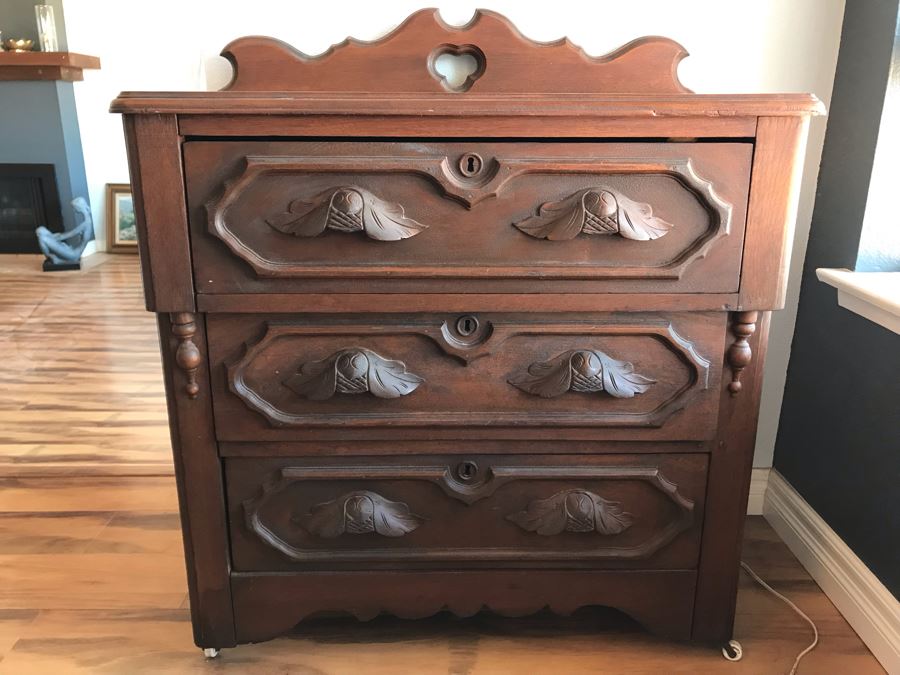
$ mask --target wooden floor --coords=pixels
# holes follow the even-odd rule
[[[0,255],[0,466],[0,475],[61,474],[173,474],[156,327],[153,316],[144,310],[137,256],[97,254],[88,258],[88,269],[72,272],[42,273],[40,255]]]
[[[38,273],[39,259],[0,256],[0,525],[0,672],[12,675],[83,673],[289,673],[327,675],[528,674],[661,673],[755,675],[787,673],[795,654],[810,641],[809,628],[784,605],[743,576],[739,595],[736,635],[746,650],[743,662],[730,665],[713,649],[663,641],[644,634],[633,624],[601,610],[581,612],[569,619],[547,616],[513,620],[485,615],[466,620],[443,616],[414,623],[386,617],[364,624],[335,618],[307,625],[288,638],[224,651],[218,660],[206,662],[192,644],[174,486],[172,478],[154,324],[142,310],[136,260],[119,256],[99,257],[89,271],[51,275]],[[801,663],[800,674],[859,675],[883,672],[866,648],[762,518],[749,518],[743,556],[754,569],[808,612],[820,627],[821,645]]]

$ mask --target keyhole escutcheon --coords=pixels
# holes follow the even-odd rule
[[[474,315],[465,315],[458,318],[456,325],[457,333],[461,336],[468,337],[474,334],[479,329],[479,321]]]
[[[477,477],[478,471],[478,466],[474,461],[466,460],[467,461],[460,462],[456,469],[457,477],[464,482],[471,482]]]
[[[477,153],[466,153],[459,159],[459,169],[462,174],[467,177],[473,177],[480,173],[483,167],[483,160]]]

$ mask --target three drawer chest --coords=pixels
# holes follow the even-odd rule
[[[484,609],[510,615],[602,605],[621,610],[658,635],[725,644],[732,636],[739,563],[770,313],[781,307],[808,118],[822,107],[811,95],[696,95],[682,87],[675,72],[685,50],[666,38],[643,38],[595,59],[566,41],[542,44],[523,38],[502,16],[480,11],[465,27],[446,26],[434,10],[422,10],[378,42],[347,41],[313,59],[269,38],[242,38],[225,47],[235,77],[221,93],[122,93],[111,108],[124,116],[147,308],[158,316],[196,644],[209,650],[273,638],[318,612],[422,617],[446,610],[465,617]]]

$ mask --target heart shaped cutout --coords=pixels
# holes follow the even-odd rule
[[[429,59],[429,71],[442,85],[446,90],[454,92],[466,92],[481,77],[485,70],[486,62],[483,52],[473,45],[457,45],[445,44],[434,50]]]

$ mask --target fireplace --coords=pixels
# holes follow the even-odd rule
[[[0,253],[40,253],[34,230],[42,224],[55,233],[64,230],[54,166],[50,164],[0,164]]]

